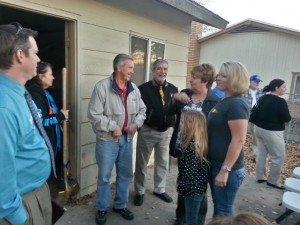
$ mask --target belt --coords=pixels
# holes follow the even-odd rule
[[[160,127],[154,126],[147,124],[146,123],[147,126],[156,131],[160,132],[164,132],[170,127]]]

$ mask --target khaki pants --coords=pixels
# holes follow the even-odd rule
[[[254,126],[254,130],[256,137],[257,142],[258,152],[256,163],[256,180],[266,180],[270,183],[281,187],[280,181],[281,169],[285,159],[285,144],[283,136],[284,131],[272,131],[263,129],[257,126]],[[266,162],[268,154],[271,161],[269,174],[267,178],[266,171]]]
[[[161,132],[157,131],[144,124],[138,133],[137,141],[136,158],[136,163],[134,181],[135,192],[140,195],[145,193],[145,187],[147,172],[147,166],[150,156],[154,148],[154,192],[159,194],[165,192],[166,179],[169,163],[169,145],[173,130],[172,126],[165,131]]]
[[[249,133],[252,137],[252,151],[253,159],[255,159],[256,161],[257,155],[257,145],[256,136],[254,134],[254,124],[250,122],[249,121],[248,128],[248,135]]]
[[[25,224],[28,225],[52,225],[52,210],[50,192],[48,185],[45,183],[39,188],[33,191],[22,196],[23,200],[23,204],[25,209],[27,212],[27,220]],[[10,224],[7,220],[3,219],[1,220],[0,221],[0,225],[10,225]]]

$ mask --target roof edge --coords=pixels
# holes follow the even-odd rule
[[[158,1],[174,8],[175,8],[180,11],[191,16],[192,20],[214,27],[221,29],[225,29],[229,22],[218,15],[209,10],[203,6],[194,1],[190,0],[184,0],[186,1],[180,0],[156,0]]]
[[[236,30],[236,29],[245,25],[253,25],[262,28],[269,29],[275,31],[289,34],[297,36],[300,36],[300,31],[293,29],[281,26],[268,23],[252,19],[246,19],[241,22],[234,24],[223,30],[219,31],[216,32],[207,36],[203,37],[198,40],[199,43],[201,43],[214,38],[230,32]]]

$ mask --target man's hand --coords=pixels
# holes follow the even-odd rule
[[[132,135],[137,131],[138,127],[136,123],[133,123],[129,124],[125,129],[124,128],[125,132],[132,134]]]
[[[115,139],[119,139],[122,134],[122,130],[117,124],[116,128],[113,133],[113,138]]]

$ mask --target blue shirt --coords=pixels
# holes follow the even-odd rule
[[[31,113],[24,96],[25,91],[25,87],[16,81],[5,75],[0,72],[0,126],[1,130],[0,143],[1,148],[0,153],[0,191],[1,195],[0,200],[0,219],[4,218],[14,225],[19,225],[25,222],[27,215],[22,203],[22,195],[30,192],[42,186],[49,177],[51,168],[50,157],[48,149],[44,140],[34,122]]]

